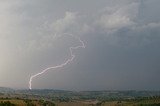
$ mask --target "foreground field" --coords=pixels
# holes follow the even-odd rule
[[[47,101],[35,100],[30,100],[26,99],[28,100],[20,99],[1,99],[0,102],[0,106],[54,106],[56,105],[52,102]]]
[[[69,91],[59,90],[45,89],[25,90],[17,90],[4,88],[0,87],[0,106],[160,106],[160,91],[138,91],[134,90],[124,91],[76,91]]]
[[[156,106],[160,106],[160,98],[158,97],[159,98],[155,97],[157,98],[149,98],[141,99],[143,98],[139,99],[118,101],[103,101],[91,100],[77,101],[61,102],[57,101],[56,103],[56,100],[53,104],[53,102],[38,100],[32,100],[16,99],[4,99],[4,98],[0,100],[0,106]],[[4,104],[5,102],[5,105]]]
[[[22,100],[18,100],[15,99],[11,100],[0,100],[0,106],[3,104],[1,103],[6,103],[7,106],[7,102],[8,102],[15,105],[16,106],[26,106],[27,104]],[[9,105],[9,104],[8,103],[8,105]]]

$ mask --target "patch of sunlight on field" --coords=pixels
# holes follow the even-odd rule
[[[117,104],[117,102],[105,102],[103,106],[116,106]]]
[[[90,106],[92,105],[82,103],[80,102],[59,102],[61,103],[56,103],[56,106]]]
[[[9,101],[17,106],[26,106],[26,103],[22,100],[0,100],[1,101]]]
[[[41,106],[37,101],[33,101],[31,102],[37,106]]]

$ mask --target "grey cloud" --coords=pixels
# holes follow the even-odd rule
[[[32,1],[24,0],[25,1],[17,0],[13,2],[8,0],[0,1],[0,47],[1,51],[0,56],[0,68],[1,72],[0,79],[0,86],[6,86],[18,88],[28,88],[28,82],[30,75],[39,72],[47,67],[56,65],[61,63],[70,56],[68,50],[70,46],[78,45],[78,42],[68,36],[63,35],[63,33],[70,33],[80,37],[86,43],[86,48],[74,51],[76,58],[71,64],[61,69],[55,70],[51,70],[46,74],[36,78],[33,82],[33,88],[49,88],[60,89],[79,90],[124,89],[159,89],[159,72],[160,55],[159,45],[160,35],[159,27],[160,29],[159,1],[157,0],[114,0],[116,1],[104,0],[99,1],[95,0],[77,1],[73,0],[69,1],[51,0],[36,0]],[[55,37],[56,33],[59,37]]]

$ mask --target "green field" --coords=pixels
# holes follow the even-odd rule
[[[20,99],[6,99],[4,98],[0,100],[0,106],[160,106],[160,98],[158,97],[154,98],[149,98],[145,99],[147,98],[134,99],[130,100],[114,101],[103,101],[87,100],[72,101],[66,102],[54,101],[54,104],[53,102],[38,100],[30,100],[26,99],[28,100]],[[10,102],[10,104],[6,105],[1,104],[6,102]]]
[[[0,88],[0,106],[160,106],[160,91],[138,91],[134,90],[124,91],[76,91],[71,91],[59,90],[45,89],[25,90],[17,90],[2,88]]]

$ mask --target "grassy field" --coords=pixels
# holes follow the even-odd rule
[[[160,98],[156,99],[157,98],[154,98],[150,99],[145,100],[147,99],[145,99],[141,100],[143,99],[135,100],[131,100],[115,101],[102,101],[104,102],[96,101],[77,101],[61,102],[55,102],[55,104],[46,104],[43,100],[43,104],[42,101],[36,100],[29,100],[25,101],[27,100],[15,99],[6,99],[6,100],[4,99],[0,100],[0,102],[4,102],[8,101],[16,106],[160,106]],[[12,106],[10,105],[4,105],[7,106]],[[2,105],[0,105],[0,106],[4,106]]]
[[[101,106],[160,106],[160,99],[148,99],[146,100],[137,100],[123,101],[117,101],[105,102],[100,105]]]
[[[11,102],[11,103],[16,105],[17,106],[26,106],[26,103],[22,100],[12,99],[14,100],[0,100],[0,102],[7,102],[7,101]],[[0,106],[1,106],[1,105],[0,104]]]
[[[53,105],[48,105],[45,103],[43,103],[37,100],[28,100],[14,99],[5,99],[7,100],[4,99],[2,100],[0,100],[0,105],[1,106],[11,106],[13,105],[2,105],[1,103],[10,102],[12,104],[14,104],[14,106],[55,106]]]

